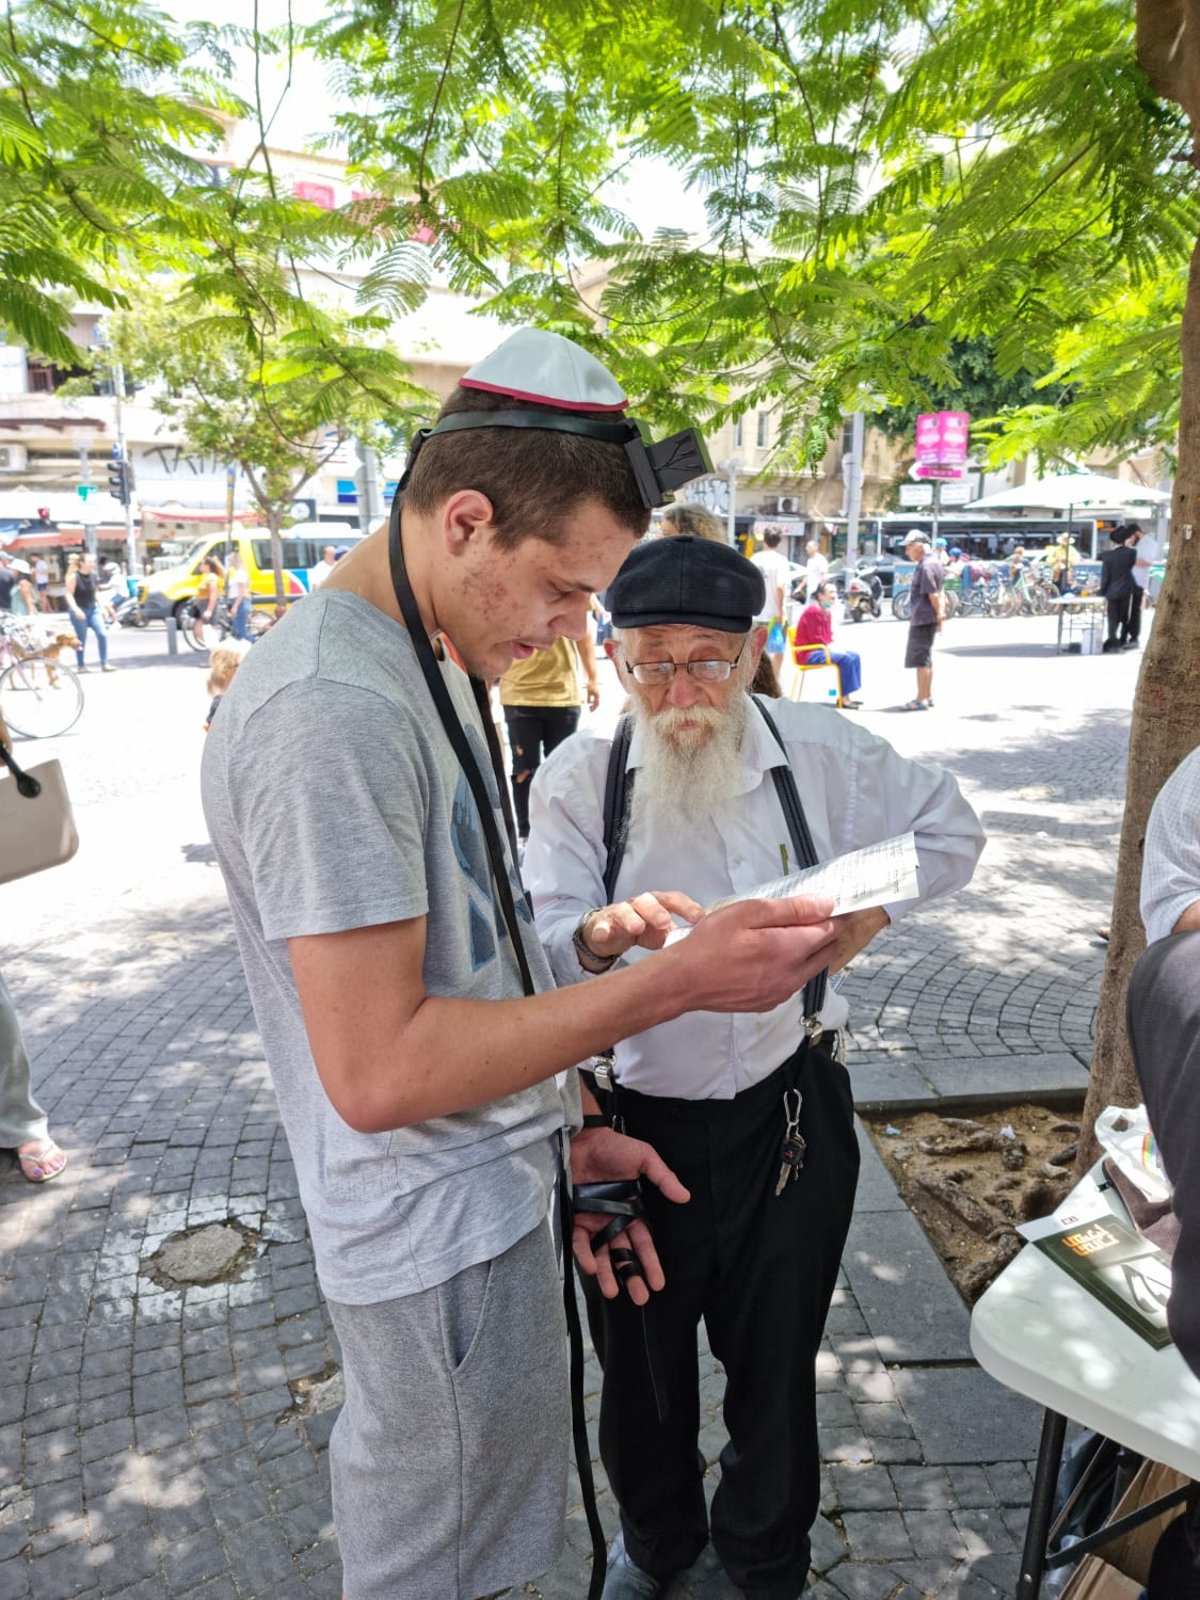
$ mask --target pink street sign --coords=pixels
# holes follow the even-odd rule
[[[969,415],[964,412],[941,411],[936,413],[919,414],[917,418],[915,459],[918,466],[960,467],[966,462],[969,431]]]
[[[962,467],[940,464],[918,464],[912,470],[912,474],[916,479],[923,480],[937,479],[942,480],[959,480],[966,476],[966,470]]]

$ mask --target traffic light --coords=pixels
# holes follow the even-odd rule
[[[129,503],[134,484],[132,464],[122,459],[113,459],[107,463],[107,472],[110,494],[124,506]]]

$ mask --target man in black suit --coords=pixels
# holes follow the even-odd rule
[[[1099,593],[1107,602],[1107,637],[1102,649],[1107,653],[1125,648],[1129,641],[1129,614],[1136,582],[1133,572],[1136,561],[1136,551],[1129,541],[1129,528],[1120,524],[1111,531],[1112,548],[1101,555],[1101,579]]]

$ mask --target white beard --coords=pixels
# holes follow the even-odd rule
[[[710,707],[668,708],[651,715],[635,697],[631,708],[643,740],[642,761],[634,788],[633,813],[635,819],[644,807],[660,815],[663,811],[697,822],[706,819],[737,792],[740,774],[740,749],[745,730],[749,703],[745,692],[737,692],[725,710]],[[683,722],[695,722],[695,727],[680,727]]]

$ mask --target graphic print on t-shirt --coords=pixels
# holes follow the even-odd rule
[[[508,936],[502,912],[495,899],[486,844],[474,799],[465,775],[459,774],[452,809],[452,846],[456,860],[468,880],[469,923],[472,969],[476,972],[497,958],[497,935],[502,943]],[[499,807],[499,796],[489,756],[474,728],[469,726],[464,730],[483,779],[495,814]],[[523,888],[514,870],[510,868],[509,877],[518,917],[528,923],[530,919]]]

